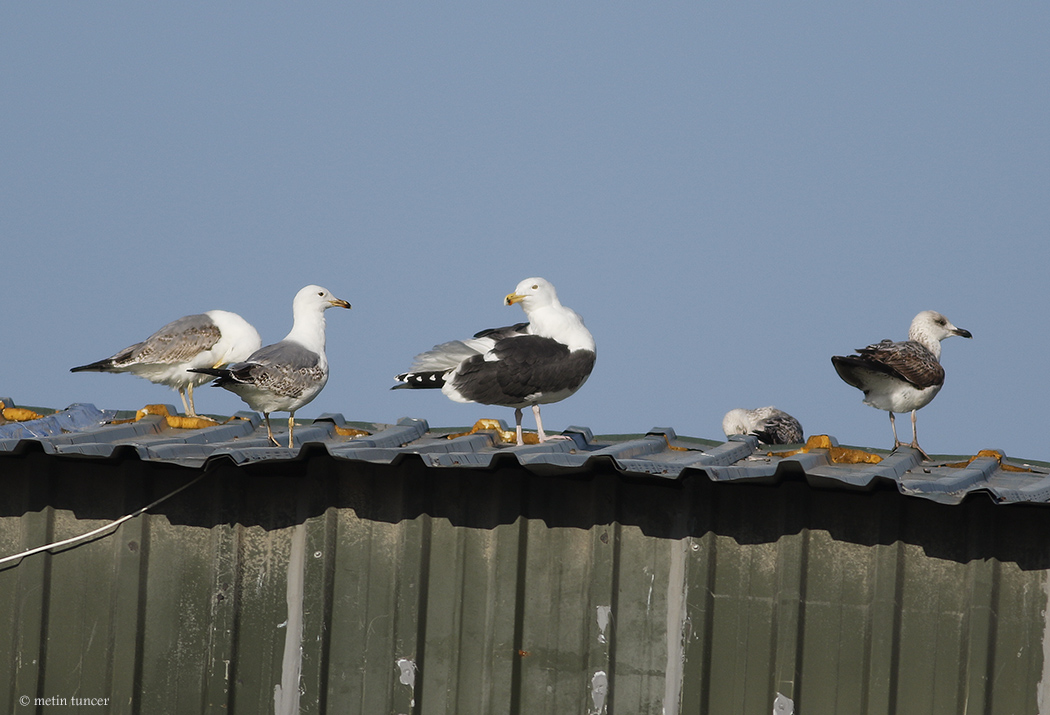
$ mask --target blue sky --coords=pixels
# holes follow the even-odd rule
[[[945,388],[919,415],[919,442],[931,453],[971,454],[992,447],[1017,457],[1048,460],[1048,228],[1050,224],[1050,9],[1039,4],[628,3],[333,3],[305,6],[186,2],[173,6],[131,3],[6,3],[0,7],[0,229],[5,295],[0,331],[0,393],[22,404],[61,408],[77,401],[126,410],[151,402],[179,403],[175,393],[128,375],[70,374],[68,368],[107,356],[179,316],[217,308],[239,312],[273,343],[291,328],[291,298],[302,285],[318,282],[355,307],[328,313],[329,384],[299,417],[339,411],[349,420],[391,422],[408,415],[449,427],[492,416],[512,421],[510,409],[452,403],[439,393],[388,389],[415,354],[437,343],[522,319],[500,301],[525,276],[546,276],[596,335],[599,359],[590,381],[572,399],[544,408],[546,428],[586,425],[598,433],[635,433],[666,425],[685,435],[719,439],[722,415],[730,408],[775,405],[799,417],[808,434],[831,433],[843,444],[890,447],[889,419],[836,377],[829,358],[883,338],[903,339],[916,312],[934,308],[975,336],[944,342]],[[246,408],[233,394],[201,388],[198,409],[224,415]]]

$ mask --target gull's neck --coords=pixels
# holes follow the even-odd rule
[[[325,352],[325,334],[326,322],[323,310],[318,310],[314,308],[300,310],[294,313],[293,327],[284,340],[296,341],[309,349],[323,356]]]
[[[578,314],[574,311],[563,306],[555,299],[551,304],[536,308],[529,312],[530,332],[535,335],[552,338],[568,345],[571,351],[582,349],[595,351],[595,343],[593,337]]]
[[[921,324],[911,325],[909,332],[909,339],[922,345],[930,351],[935,358],[939,361],[941,354],[941,343],[928,332],[926,325]]]

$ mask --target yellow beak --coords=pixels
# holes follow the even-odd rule
[[[339,299],[335,299],[331,301],[330,300],[330,304],[335,307],[340,307],[344,308],[349,309],[351,308],[351,304],[345,300]]]
[[[516,303],[520,303],[526,297],[515,293],[511,293],[506,296],[504,300],[506,306],[510,306]]]

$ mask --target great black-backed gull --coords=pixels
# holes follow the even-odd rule
[[[196,416],[192,389],[210,380],[208,376],[188,372],[194,368],[215,367],[244,359],[261,346],[261,339],[255,328],[237,314],[221,310],[213,310],[205,313],[185,316],[164,326],[143,341],[130,346],[103,360],[72,368],[70,372],[91,371],[117,373],[130,373],[158,384],[166,385],[179,392],[187,416]]]
[[[453,401],[514,407],[517,445],[523,444],[521,421],[523,407],[530,406],[534,412],[539,441],[546,441],[540,414],[540,405],[560,401],[575,393],[587,380],[593,368],[596,356],[594,339],[579,315],[559,302],[554,286],[543,278],[534,277],[523,280],[504,300],[506,305],[520,304],[530,321],[512,326],[481,331],[472,339],[445,343],[416,356],[410,370],[394,377],[401,384],[391,388],[439,389]]]
[[[770,406],[754,409],[734,409],[727,412],[723,419],[722,427],[726,436],[739,434],[756,436],[760,442],[771,445],[803,443],[803,430],[798,420],[789,414],[774,407]]]
[[[335,298],[327,289],[314,285],[308,285],[299,291],[293,301],[293,328],[282,341],[259,349],[242,361],[220,368],[202,368],[194,371],[217,378],[212,385],[224,388],[236,394],[253,409],[263,413],[270,441],[280,447],[272,432],[269,415],[273,411],[289,412],[288,448],[293,446],[294,416],[296,411],[313,400],[321,391],[327,382],[329,371],[325,350],[325,311],[332,307],[351,308],[347,301]]]
[[[909,340],[901,342],[885,340],[857,350],[857,355],[832,357],[833,364],[840,377],[849,384],[863,391],[866,404],[889,412],[894,438],[894,449],[902,445],[896,434],[894,413],[911,411],[913,433],[912,447],[928,458],[917,442],[916,411],[929,403],[943,387],[945,372],[939,362],[942,340],[953,335],[972,339],[970,331],[955,327],[945,316],[933,311],[922,311],[914,318],[909,329]]]

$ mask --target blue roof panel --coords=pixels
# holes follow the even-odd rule
[[[688,472],[701,472],[710,480],[774,484],[788,478],[802,478],[821,488],[864,490],[893,486],[903,493],[946,503],[958,503],[971,494],[983,491],[999,502],[1050,503],[1050,466],[1042,463],[1020,463],[991,451],[971,457],[923,461],[917,451],[905,447],[893,453],[878,452],[877,463],[865,463],[872,453],[839,449],[833,437],[822,447],[812,442],[802,450],[786,448],[768,449],[751,436],[735,436],[724,442],[678,436],[672,428],[655,428],[641,435],[594,436],[587,427],[571,427],[557,440],[520,446],[504,443],[494,429],[469,433],[431,428],[425,419],[403,418],[396,424],[348,423],[341,414],[325,414],[315,420],[297,423],[294,449],[270,444],[261,415],[242,411],[220,423],[189,430],[172,425],[164,415],[148,415],[136,420],[120,419],[130,414],[78,404],[31,421],[0,424],[0,457],[17,455],[29,449],[42,449],[45,453],[90,458],[115,458],[133,452],[139,459],[197,468],[219,458],[241,465],[293,460],[305,445],[319,446],[335,459],[387,464],[411,457],[432,468],[494,468],[510,460],[536,473],[555,474],[583,473],[606,464],[625,475],[661,480],[676,479]],[[279,440],[285,435],[282,420],[274,420]]]

